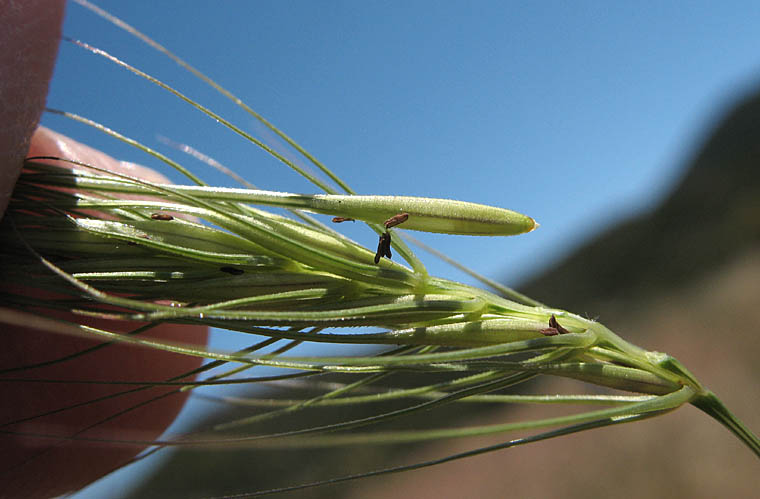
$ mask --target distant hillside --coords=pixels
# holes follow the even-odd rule
[[[677,188],[660,206],[614,227],[588,242],[553,268],[534,278],[520,287],[525,294],[557,307],[573,311],[598,313],[607,304],[640,299],[649,291],[673,289],[685,285],[741,253],[760,240],[760,93],[743,101],[724,118],[694,158]]]
[[[623,336],[675,355],[711,387],[756,431],[760,431],[760,405],[757,358],[760,353],[760,330],[757,319],[760,302],[760,92],[730,111],[695,156],[678,187],[661,205],[597,236],[554,267],[521,286],[522,292],[555,306],[582,313],[602,314],[603,321]],[[285,497],[423,497],[446,498],[475,497],[752,497],[760,487],[760,466],[755,457],[724,429],[696,410],[685,408],[675,414],[649,421],[577,435],[505,452],[500,452],[415,472],[294,493]],[[429,459],[496,441],[439,442],[401,451],[391,448],[323,450],[309,452],[261,451],[178,451],[132,497],[199,497],[252,490],[391,465],[400,460]],[[458,410],[422,414],[415,422],[436,416],[436,424],[479,424],[500,421],[529,413],[526,409]],[[550,385],[560,390],[567,382],[560,380]],[[362,415],[344,413],[341,420]]]

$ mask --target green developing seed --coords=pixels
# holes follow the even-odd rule
[[[452,200],[403,196],[366,196],[314,195],[305,209],[321,213],[331,214],[342,217],[350,217],[380,224],[389,222],[393,225],[403,222],[405,229],[431,232],[468,235],[516,235],[534,230],[538,226],[532,218],[510,210],[473,203]],[[402,215],[409,215],[404,222]]]
[[[195,186],[171,186],[170,190],[204,199],[214,199],[220,201],[232,201],[291,208],[332,215],[339,220],[355,219],[380,225],[399,215],[408,214],[409,218],[404,223],[405,229],[429,232],[466,235],[515,235],[532,231],[538,226],[535,220],[530,217],[511,210],[469,202],[444,199],[403,196],[379,196],[322,194],[312,195],[270,191],[227,188],[207,188]],[[121,191],[130,188],[119,183]],[[97,187],[102,188],[109,187],[101,182]]]
[[[501,318],[431,326],[393,331],[386,335],[395,337],[401,344],[428,344],[471,347],[497,344],[541,338],[545,323],[534,320],[519,318]]]

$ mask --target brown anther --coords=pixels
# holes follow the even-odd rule
[[[552,315],[549,320],[549,328],[555,329],[558,333],[559,334],[568,334],[571,332],[570,331],[561,326],[554,315]]]
[[[354,222],[355,220],[356,219],[345,217],[333,217],[332,220],[333,223],[340,223],[348,221],[350,221]]]
[[[406,221],[409,217],[409,213],[403,213],[394,216],[388,219],[383,223],[386,229],[396,226]]]
[[[559,334],[559,331],[555,328],[552,327],[548,328],[540,329],[539,332],[545,336],[554,336]]]
[[[156,220],[160,220],[169,221],[174,219],[175,218],[171,215],[164,213],[155,213],[151,214],[151,219]]]

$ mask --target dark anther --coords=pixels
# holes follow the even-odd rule
[[[346,217],[333,217],[332,220],[333,223],[339,223],[349,221],[355,221],[355,219]]]
[[[570,332],[559,324],[555,316],[553,314],[549,320],[549,327],[557,330],[559,334],[569,334]]]
[[[549,327],[540,330],[539,332],[545,336],[554,336],[560,334],[569,334],[570,332],[559,324],[554,315],[552,315],[549,320]]]
[[[237,268],[229,266],[225,266],[220,268],[221,271],[233,275],[240,275],[244,273],[244,270]]]
[[[390,259],[392,257],[391,248],[391,235],[386,232],[380,235],[378,246],[374,261],[377,265],[382,257],[386,257]]]

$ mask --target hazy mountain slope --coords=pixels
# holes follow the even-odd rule
[[[598,313],[605,303],[639,299],[652,290],[668,290],[685,286],[695,278],[726,262],[760,240],[760,94],[752,96],[741,103],[721,121],[701,149],[696,153],[679,185],[661,206],[612,228],[581,247],[559,264],[521,286],[522,291],[545,302],[568,310]]]

